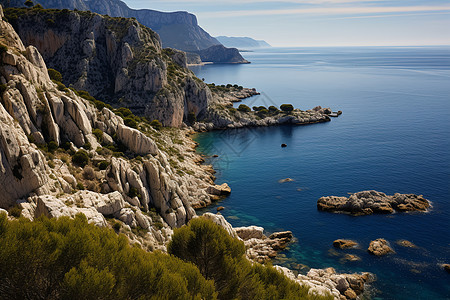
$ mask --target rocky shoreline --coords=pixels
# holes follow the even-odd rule
[[[326,296],[331,294],[334,300],[357,299],[367,291],[367,285],[376,280],[373,274],[366,272],[360,274],[356,273],[352,274],[338,274],[334,268],[318,269],[311,268],[306,274],[300,274],[296,275],[292,270],[275,264],[275,268],[289,278],[301,285],[308,286],[310,295]],[[224,228],[230,235],[243,241],[246,247],[246,255],[249,260],[261,263],[266,263],[276,256],[278,252],[286,248],[293,238],[292,232],[288,231],[278,232],[273,233],[267,237],[264,233],[264,228],[256,226],[240,227],[233,228],[220,213],[216,214],[206,213],[203,216]]]

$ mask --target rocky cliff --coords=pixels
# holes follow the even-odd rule
[[[214,45],[220,44],[216,39],[212,37],[198,25],[197,19],[195,15],[185,12],[163,12],[147,9],[143,9],[137,10],[129,8],[124,2],[117,0],[99,0],[95,1],[75,0],[38,0],[33,2],[41,5],[46,8],[67,9],[73,10],[90,11],[113,17],[124,17],[129,18],[134,17],[142,24],[156,31],[161,37],[164,47],[169,47],[185,51],[194,51],[208,48]],[[25,1],[19,0],[1,0],[0,3],[6,7],[10,6],[15,7],[22,7]]]
[[[151,120],[158,119],[166,126],[179,127],[190,112],[200,119],[205,114],[211,95],[206,85],[195,77],[186,67],[186,57],[184,52],[171,49],[162,49],[159,37],[156,33],[132,19],[105,17],[94,13],[77,11],[15,8],[5,9],[6,16],[17,32],[25,45],[33,45],[39,50],[48,66],[62,72],[64,84],[79,90],[86,90],[95,97],[116,106],[125,106],[131,108],[137,114],[144,115]]]
[[[238,50],[234,48],[227,48],[222,45],[216,45],[210,47],[206,49],[195,51],[196,54],[198,54],[203,62],[224,63],[249,63],[247,60],[243,59]]]
[[[35,46],[25,46],[10,24],[3,19],[3,12],[0,7],[0,184],[0,208],[20,207],[22,215],[31,219],[43,215],[54,217],[65,215],[72,216],[78,213],[84,213],[91,222],[100,226],[110,226],[118,222],[122,232],[143,246],[162,248],[170,237],[171,228],[181,226],[195,215],[194,208],[210,204],[212,196],[206,192],[214,185],[209,166],[199,166],[201,159],[194,151],[195,143],[187,137],[188,131],[168,128],[156,130],[145,120],[134,116],[127,110],[117,110],[118,115],[99,101],[80,97],[85,94],[64,87],[61,83],[50,81],[45,61]],[[129,28],[124,37],[133,29],[137,32],[127,37],[150,34],[137,25]],[[104,19],[97,15],[90,15],[100,30]],[[126,126],[122,115],[127,114],[127,120],[133,119],[136,124]],[[68,19],[81,16],[73,13]],[[59,37],[55,28],[55,40]],[[38,31],[36,35],[48,33]]]

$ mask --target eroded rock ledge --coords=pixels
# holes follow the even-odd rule
[[[343,212],[354,215],[387,214],[396,212],[427,211],[431,206],[430,202],[421,195],[409,194],[401,194],[397,193],[392,196],[387,195],[381,192],[372,190],[354,193],[349,197],[342,197],[332,196],[322,197],[318,200],[317,205],[318,209],[322,211],[337,212]]]

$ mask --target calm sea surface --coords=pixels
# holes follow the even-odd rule
[[[327,123],[304,126],[286,126],[217,131],[198,135],[199,151],[207,155],[218,154],[219,158],[207,158],[217,171],[217,183],[228,182],[232,189],[232,196],[216,204],[227,208],[221,213],[235,226],[260,225],[270,233],[277,230],[292,230],[297,240],[279,259],[278,263],[306,272],[302,265],[315,268],[333,267],[342,272],[370,271],[378,276],[372,288],[378,290],[373,299],[450,299],[450,275],[440,268],[439,264],[450,263],[450,47],[404,47],[396,48],[372,47],[367,48],[277,48],[243,53],[244,57],[253,63],[248,65],[210,65],[192,68],[196,75],[209,83],[223,84],[232,83],[255,88],[263,94],[243,101],[246,105],[277,105],[288,103],[305,110],[318,105],[344,111],[343,115]],[[320,197],[329,195],[346,196],[350,193],[372,189],[390,194],[398,192],[422,194],[434,204],[430,213],[417,213],[353,217],[348,215],[317,212],[316,203]],[[373,257],[366,252],[369,242],[377,238],[386,238],[397,253],[384,257]],[[345,251],[333,251],[332,242],[340,237],[356,240],[362,248]],[[417,245],[418,249],[404,248],[394,242],[404,238]],[[359,262],[342,262],[342,256],[347,253],[357,255],[363,259]],[[295,182],[281,183],[277,182],[288,177]],[[289,147],[281,148],[280,143],[286,143]],[[216,211],[214,205],[208,211]]]

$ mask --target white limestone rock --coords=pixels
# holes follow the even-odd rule
[[[157,153],[157,147],[153,140],[141,132],[136,129],[120,124],[119,124],[117,132],[118,137],[121,142],[125,145],[132,151],[137,154],[141,155],[145,155],[149,154],[156,155]]]

